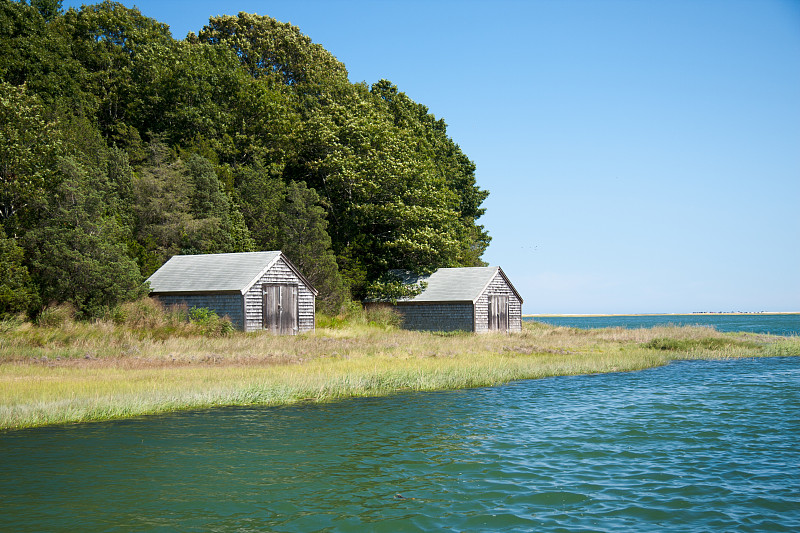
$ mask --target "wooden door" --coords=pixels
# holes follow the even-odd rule
[[[508,331],[508,295],[489,295],[489,313],[488,311],[489,327],[489,331]]]
[[[298,330],[298,286],[287,284],[263,284],[263,325],[264,329],[277,334],[296,334]]]

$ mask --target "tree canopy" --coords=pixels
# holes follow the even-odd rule
[[[479,265],[490,238],[479,222],[488,193],[475,184],[475,166],[448,135],[446,124],[385,79],[371,85],[349,82],[345,65],[293,25],[253,14],[212,17],[199,33],[176,41],[166,25],[112,0],[64,12],[58,0],[24,1],[0,0],[0,266],[9,276],[0,287],[0,313],[35,312],[51,302],[70,302],[87,318],[148,291],[143,280],[174,254],[282,249],[320,291],[319,305],[332,312],[346,300],[384,291],[387,271],[400,269],[422,274],[444,267]]]

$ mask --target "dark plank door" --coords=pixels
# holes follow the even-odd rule
[[[277,334],[296,334],[298,329],[298,289],[297,285],[281,284],[264,284],[263,289],[263,325],[264,329]]]
[[[496,331],[508,331],[508,295],[489,295],[489,311],[488,315],[489,319],[489,330]]]

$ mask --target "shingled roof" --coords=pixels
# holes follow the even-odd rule
[[[258,280],[282,257],[291,270],[317,294],[308,282],[291,262],[279,251],[255,252],[191,255],[176,255],[169,260],[147,280],[153,293],[182,293],[205,292],[246,293],[254,283]]]
[[[522,303],[522,298],[505,275],[500,267],[463,267],[461,268],[441,268],[429,276],[407,281],[412,282],[418,281],[427,283],[425,290],[413,298],[401,300],[397,303],[462,302],[476,302],[497,274],[501,275]]]

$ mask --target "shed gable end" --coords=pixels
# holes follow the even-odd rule
[[[492,296],[501,296],[507,298],[507,316],[506,316],[508,331],[521,331],[521,310],[522,302],[515,290],[510,284],[501,271],[498,271],[476,301],[475,304],[475,332],[488,332],[490,329],[490,307]],[[494,301],[504,301],[496,299]]]
[[[315,294],[312,288],[308,285],[306,280],[297,275],[284,258],[280,256],[262,276],[253,283],[244,295],[245,331],[256,331],[264,328],[265,320],[264,310],[265,306],[264,299],[264,286],[297,286],[297,332],[309,331],[315,329]]]

